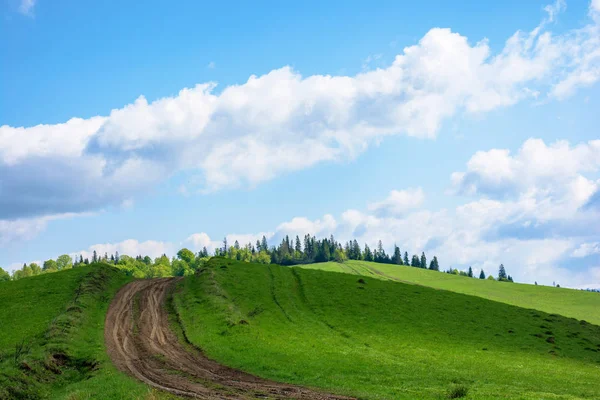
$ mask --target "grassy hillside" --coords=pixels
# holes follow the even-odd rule
[[[174,298],[174,304],[188,339],[203,349],[208,356],[229,365],[268,378],[315,387],[367,399],[426,399],[459,398],[466,393],[468,399],[592,399],[600,392],[600,327],[569,318],[521,308],[477,297],[402,283],[308,269],[250,264],[214,258],[202,273],[184,280]]]
[[[348,261],[342,264],[334,262],[300,265],[299,267],[318,270],[349,273],[387,280],[391,280],[420,285],[477,296],[522,307],[535,309],[588,321],[600,326],[600,294],[570,289],[539,286],[482,280],[453,275],[417,268],[360,261]]]
[[[104,345],[104,318],[110,301],[118,289],[130,280],[125,274],[107,265],[95,265],[0,284],[0,320],[2,324],[0,331],[0,399],[24,398],[29,399],[47,398],[56,399],[89,399],[93,398],[114,399],[132,398],[137,399],[156,397],[146,386],[117,371],[107,357]]]

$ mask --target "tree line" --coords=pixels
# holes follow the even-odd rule
[[[514,282],[513,278],[505,272],[506,270],[503,264],[500,264],[498,272],[498,277],[496,278],[492,275],[487,276],[482,268],[478,277],[480,279],[496,280],[506,282]],[[471,265],[467,271],[460,271],[454,268],[454,269],[450,268],[444,272],[447,272],[445,273],[475,278]],[[535,284],[537,285],[537,281]]]
[[[339,262],[350,260],[361,260],[389,264],[404,265],[440,271],[439,262],[435,255],[428,265],[427,258],[423,251],[419,257],[416,253],[409,259],[408,252],[402,253],[399,247],[395,245],[392,254],[387,254],[380,239],[376,247],[372,249],[366,244],[360,246],[356,239],[343,243],[336,241],[333,235],[328,238],[319,239],[308,234],[301,240],[299,236],[291,239],[287,234],[278,245],[270,247],[264,235],[261,240],[257,240],[255,244],[249,243],[242,246],[237,240],[231,246],[225,237],[222,247],[215,249],[215,255],[238,260],[269,264],[288,265],[306,264],[332,261]]]
[[[291,239],[287,234],[277,246],[270,246],[265,236],[253,243],[248,243],[242,246],[237,240],[231,246],[225,237],[221,247],[216,248],[211,255],[205,246],[197,254],[186,248],[179,250],[176,256],[169,258],[164,254],[153,259],[146,255],[131,256],[105,253],[101,255],[94,250],[90,259],[81,255],[74,258],[66,254],[59,256],[56,260],[48,259],[41,266],[36,263],[24,264],[22,268],[13,272],[12,276],[0,268],[0,281],[15,280],[31,276],[59,271],[99,262],[109,263],[125,271],[128,275],[138,278],[149,278],[190,275],[199,269],[213,256],[223,257],[241,261],[268,264],[291,265],[316,263],[332,261],[341,263],[347,260],[360,260],[388,264],[402,265],[431,270],[440,271],[440,264],[436,255],[429,262],[425,253],[409,255],[407,251],[403,251],[395,244],[391,255],[386,252],[380,239],[373,250],[365,243],[362,247],[355,239],[341,243],[333,237],[319,239],[308,234],[301,239],[297,236]],[[489,279],[510,282],[514,279],[506,273],[505,267],[501,264],[498,271],[498,277],[488,276],[481,270],[478,279]],[[473,271],[470,266],[467,272],[450,268],[443,272],[474,278]]]

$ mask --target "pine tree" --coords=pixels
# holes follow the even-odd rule
[[[423,251],[421,256],[420,263],[420,267],[424,269],[428,268],[427,267],[427,264],[426,257],[424,252]]]
[[[404,265],[408,266],[409,264],[410,266],[409,261],[408,254],[405,250],[404,257]]]
[[[434,256],[430,264],[430,265],[429,269],[432,270],[439,271],[439,265],[438,260],[436,256]]]
[[[483,269],[480,272],[479,279],[486,279],[486,276]]]
[[[269,249],[267,240],[265,236],[263,235],[261,242],[261,247],[260,247],[262,251],[270,252],[269,251]]]
[[[473,275],[473,271],[471,265],[468,270],[468,277],[471,277],[472,279]]]
[[[228,249],[227,237],[224,237],[223,241],[223,245],[222,252],[223,250],[223,254],[225,257]]]
[[[92,263],[96,263],[98,260],[97,253],[95,249],[93,252]]]
[[[411,265],[413,267],[417,267],[417,268],[421,266],[420,260],[418,256],[416,254],[412,256]]]
[[[395,243],[394,246],[394,253],[391,260],[393,264],[401,265],[403,264],[402,260],[402,256],[401,252],[399,248]]]
[[[366,243],[365,246],[363,255],[363,259],[366,261],[373,261],[373,255],[368,245]]]
[[[507,276],[506,271],[502,263],[501,265],[500,263],[498,275],[498,280],[500,281],[504,280],[507,280]]]

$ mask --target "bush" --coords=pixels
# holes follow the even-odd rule
[[[448,398],[450,399],[454,399],[466,397],[468,393],[468,387],[464,385],[456,385],[449,390],[448,394]]]

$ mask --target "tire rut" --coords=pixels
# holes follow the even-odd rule
[[[347,397],[332,395],[297,386],[270,381],[227,367],[207,358],[200,351],[183,346],[176,335],[169,327],[169,320],[165,305],[167,300],[169,290],[175,282],[182,278],[163,278],[159,279],[134,281],[121,289],[112,302],[107,313],[105,328],[105,340],[108,354],[115,365],[122,371],[153,387],[181,396],[205,399],[286,399],[290,398],[312,400],[339,399],[351,399]],[[138,297],[135,313],[133,306]]]

